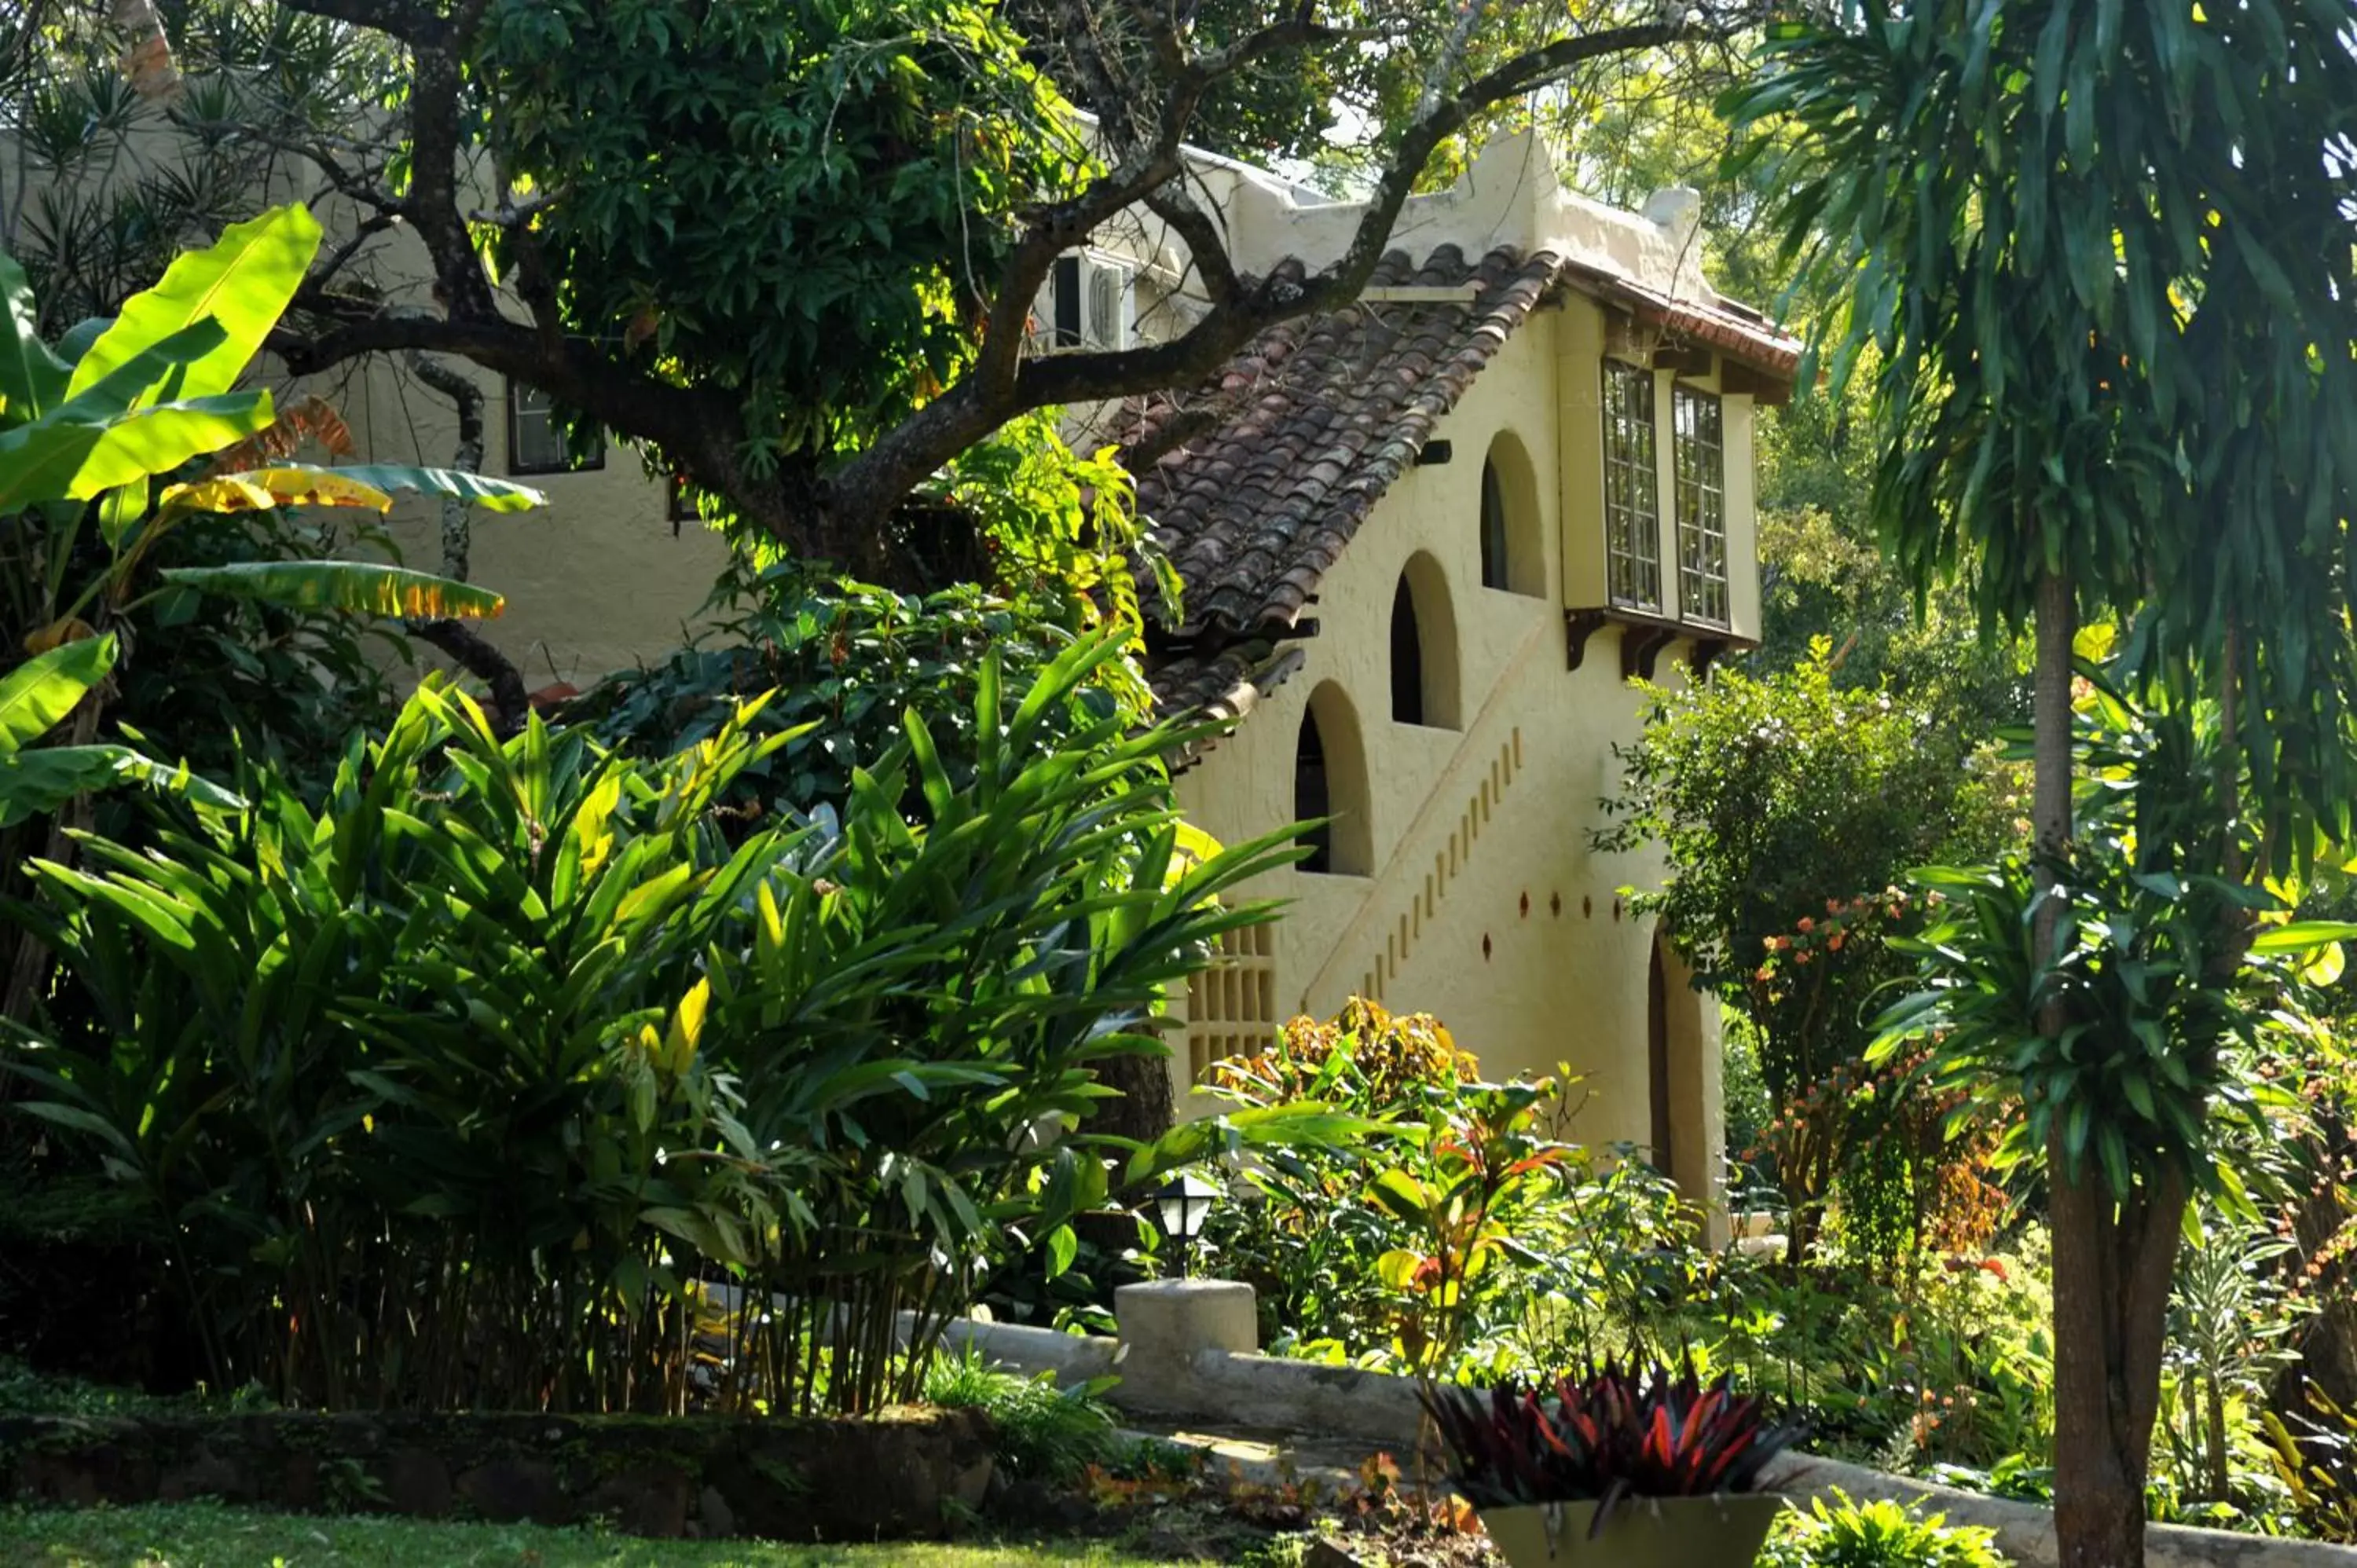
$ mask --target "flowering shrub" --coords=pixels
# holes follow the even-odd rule
[[[1264,1341],[1281,1352],[1451,1376],[1532,1370],[1630,1339],[1641,1320],[1684,1296],[1705,1268],[1675,1187],[1624,1148],[1598,1151],[1566,1140],[1569,1079],[1484,1083],[1477,1061],[1429,1015],[1397,1015],[1356,998],[1331,1022],[1296,1018],[1267,1054],[1219,1064],[1211,1091],[1245,1110],[1310,1101],[1399,1128],[1404,1135],[1353,1149],[1273,1151],[1238,1181],[1238,1200],[1214,1209],[1206,1240],[1224,1274],[1254,1284],[1264,1315]]]

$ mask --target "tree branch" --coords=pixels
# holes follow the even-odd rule
[[[352,26],[378,30],[417,48],[446,38],[449,24],[428,5],[414,0],[279,0],[287,9]]]
[[[1399,213],[1435,151],[1481,110],[1545,85],[1592,60],[1710,36],[1715,29],[1700,22],[1674,21],[1604,29],[1566,38],[1519,56],[1429,104],[1406,128],[1341,257],[1318,274],[1297,278],[1282,271],[1256,280],[1238,277],[1206,213],[1189,214],[1191,199],[1175,186],[1184,168],[1180,137],[1202,95],[1217,81],[1211,61],[1232,70],[1285,47],[1317,25],[1296,17],[1196,64],[1174,91],[1173,107],[1150,146],[1137,149],[1125,165],[1031,224],[1002,284],[981,362],[958,384],[893,429],[831,478],[827,493],[847,531],[874,527],[912,487],[1005,422],[1035,408],[1100,401],[1191,385],[1208,376],[1260,332],[1284,320],[1339,306],[1356,297],[1382,259]],[[1188,239],[1209,285],[1211,307],[1191,328],[1168,342],[1135,349],[1066,353],[1019,360],[1019,324],[1055,256],[1114,213],[1142,200]]]

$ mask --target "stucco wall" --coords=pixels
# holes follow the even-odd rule
[[[1652,932],[1628,912],[1620,889],[1658,877],[1651,858],[1595,854],[1587,841],[1618,779],[1612,746],[1635,736],[1641,693],[1621,680],[1614,629],[1597,633],[1578,671],[1567,670],[1563,591],[1564,506],[1600,481],[1590,456],[1562,465],[1563,428],[1596,412],[1594,353],[1558,352],[1557,337],[1585,306],[1540,312],[1504,349],[1436,433],[1452,445],[1450,462],[1416,467],[1387,494],[1320,586],[1304,671],[1269,696],[1180,783],[1187,811],[1215,836],[1237,840],[1268,831],[1294,815],[1295,749],[1305,709],[1347,698],[1365,746],[1363,816],[1372,870],[1361,877],[1280,871],[1253,892],[1292,901],[1274,938],[1278,1014],[1331,1014],[1351,993],[1370,993],[1395,1011],[1434,1012],[1495,1076],[1567,1066],[1586,1078],[1574,1134],[1595,1143],[1650,1141],[1647,985]],[[1459,729],[1396,725],[1390,716],[1390,609],[1405,566],[1427,553],[1445,580],[1456,625]],[[1717,1171],[1721,1140],[1716,1017],[1677,974],[1669,988],[1673,1102],[1681,1183],[1701,1198]],[[1544,552],[1537,594],[1481,586],[1478,517],[1482,459],[1501,432],[1520,445],[1539,480],[1522,499],[1538,512],[1522,536]],[[1320,723],[1332,777],[1347,771],[1331,725]],[[1657,666],[1663,682],[1683,680],[1682,643]],[[1729,473],[1750,463],[1746,420],[1743,446],[1728,450]]]
[[[666,485],[647,474],[636,449],[609,440],[602,470],[516,475],[508,449],[507,391],[500,377],[456,364],[484,390],[486,426],[482,472],[532,486],[548,495],[548,506],[525,513],[472,512],[469,580],[507,596],[506,612],[482,628],[486,636],[518,663],[529,687],[564,682],[585,687],[600,675],[667,654],[701,618],[700,610],[728,554],[723,535],[698,521],[669,521]],[[449,466],[457,438],[456,416],[448,401],[424,386],[400,360],[378,357],[328,396],[339,404],[371,459]],[[407,565],[437,571],[442,557],[437,507],[404,498],[389,529]]]

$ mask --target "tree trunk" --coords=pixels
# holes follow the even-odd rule
[[[2184,1172],[2168,1170],[2124,1199],[2115,1195],[2090,1151],[2074,1170],[2059,1122],[2047,1148],[2051,1206],[2055,1369],[2055,1522],[2061,1568],[2143,1568],[2145,1522],[2144,1490],[2158,1399],[2161,1358],[2175,1252],[2190,1188]],[[2050,572],[2040,582],[2037,598],[2033,819],[2041,888],[2049,888],[2072,832],[2072,691],[2076,595],[2067,575]],[[2040,906],[2033,930],[2041,955],[2053,951],[2061,910],[2050,901]],[[2061,999],[2049,996],[2039,1009],[2039,1030],[2051,1039],[2067,1023]]]
[[[2061,1568],[2142,1568],[2144,1562],[2145,1488],[2158,1399],[2167,1307],[2190,1184],[2182,1171],[2169,1171],[2123,1204],[2113,1197],[2097,1164],[2072,1173],[2058,1134],[2049,1147],[2055,1306],[2055,1521]]]

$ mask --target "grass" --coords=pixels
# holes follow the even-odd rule
[[[0,1509],[0,1568],[1159,1568],[1197,1560],[1139,1556],[1111,1543],[1070,1540],[973,1544],[895,1543],[857,1547],[791,1546],[748,1541],[653,1541],[586,1530],[432,1522],[363,1517],[312,1517],[250,1511],[207,1502],[70,1511]]]

